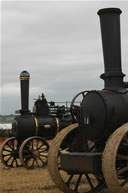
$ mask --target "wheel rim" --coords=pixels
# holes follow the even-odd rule
[[[22,163],[24,167],[26,167],[28,169],[42,168],[46,166],[47,164],[47,157],[49,146],[47,142],[40,137],[29,137],[31,138],[27,138],[21,145],[19,152],[19,156]]]
[[[57,135],[53,141],[50,147],[48,154],[48,169],[51,176],[51,177],[59,189],[66,193],[95,193],[102,189],[104,186],[104,182],[102,177],[96,176],[95,175],[86,173],[87,174],[69,174],[66,172],[61,170],[61,166],[58,160],[59,158],[58,154],[62,143],[66,135],[67,135],[78,127],[78,124],[73,124],[63,130],[59,133]],[[65,151],[64,149],[63,151]]]
[[[111,191],[114,193],[116,192],[121,193],[127,193],[128,191],[128,123],[126,123],[115,131],[108,140],[103,154],[102,163],[102,168],[104,176],[106,183]]]
[[[18,167],[22,166],[22,165],[19,158],[19,147],[18,140],[14,137],[12,137],[4,141],[4,143],[2,144],[0,152],[1,158],[2,163],[7,167],[12,167],[10,168]]]

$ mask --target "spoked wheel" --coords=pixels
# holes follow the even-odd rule
[[[106,183],[111,191],[111,192],[116,193],[116,192],[121,193],[128,193],[128,123],[125,124],[119,128],[112,134],[107,143],[104,151],[103,156],[102,168],[104,176]]]
[[[24,167],[28,168],[26,169],[42,168],[46,166],[47,164],[47,157],[49,146],[49,145],[45,140],[40,137],[36,136],[28,138],[21,144],[21,146],[19,152],[19,156],[22,163]]]
[[[1,147],[0,154],[2,163],[7,167],[12,167],[10,168],[18,167],[22,166],[22,165],[19,158],[19,145],[17,139],[14,137],[12,137],[4,141]]]
[[[60,190],[66,193],[95,193],[101,190],[104,186],[104,181],[102,176],[97,176],[93,174],[87,173],[70,173],[63,170],[62,171],[60,157],[61,153],[63,153],[74,152],[76,148],[77,150],[79,149],[81,145],[77,145],[76,139],[77,139],[77,137],[80,142],[80,140],[78,136],[78,132],[77,134],[76,132],[77,136],[76,138],[74,141],[75,131],[76,129],[77,131],[78,126],[77,122],[76,124],[73,124],[67,127],[58,133],[54,139],[50,147],[48,154],[48,169],[52,179]],[[94,145],[89,141],[88,143],[88,147],[89,151],[92,151],[94,149]],[[67,140],[67,137],[68,139],[70,134],[70,139],[71,140]],[[65,143],[66,140],[69,143]],[[72,139],[71,137],[72,135],[73,137]]]
[[[79,93],[72,99],[70,107],[71,114],[73,118],[74,121],[77,122],[78,122],[79,118],[80,104],[87,93],[89,91],[83,91]]]

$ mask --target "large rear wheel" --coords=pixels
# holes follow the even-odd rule
[[[126,123],[119,128],[111,135],[106,144],[102,159],[102,168],[104,176],[106,183],[111,191],[111,192],[116,193],[116,192],[121,193],[128,193],[128,123]]]
[[[65,153],[77,151],[81,151],[82,150],[80,138],[78,132],[78,124],[72,124],[58,133],[56,137],[54,139],[50,147],[48,154],[48,167],[51,177],[57,186],[60,190],[66,193],[95,193],[100,191],[104,186],[104,181],[102,176],[95,175],[91,173],[70,173],[63,170],[62,171],[60,157],[61,153]],[[88,142],[88,150],[93,152],[94,148],[94,144],[92,144],[89,140]]]

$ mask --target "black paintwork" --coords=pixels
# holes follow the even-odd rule
[[[94,152],[90,152],[87,154],[87,149],[83,149],[86,153],[80,154],[80,152],[76,152],[63,155],[61,157],[62,168],[68,172],[76,172],[80,173],[89,172],[94,173],[98,170],[100,161],[98,161],[99,157],[96,156],[96,161],[95,158],[95,153],[101,152],[101,154],[104,150],[105,145],[108,138],[112,133],[124,123],[128,122],[128,83],[123,81],[124,75],[122,71],[121,60],[121,52],[120,29],[120,18],[121,10],[117,8],[109,8],[107,9],[102,9],[98,11],[98,15],[100,16],[101,30],[103,50],[104,60],[104,64],[105,72],[100,76],[104,81],[104,88],[101,90],[96,91],[96,90],[89,91],[84,97],[80,109],[80,116],[79,125],[81,132],[83,136],[83,147],[84,145],[84,140],[91,140],[95,145]]]

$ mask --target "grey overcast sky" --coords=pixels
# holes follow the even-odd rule
[[[21,108],[20,99],[20,85],[19,76],[21,71],[26,70],[29,72],[31,77],[30,82],[30,100],[29,105],[31,110],[34,102],[33,98],[36,98],[43,92],[48,100],[61,101],[71,101],[74,96],[79,92],[87,89],[102,89],[104,85],[102,80],[98,77],[104,72],[104,65],[103,58],[101,37],[99,17],[96,12],[101,8],[110,7],[117,7],[121,9],[123,13],[121,15],[121,33],[123,73],[128,74],[128,1],[2,1],[1,4],[1,79],[0,89],[1,93],[1,99],[0,114],[10,114],[15,112],[15,110]],[[127,76],[124,80],[128,81]]]

